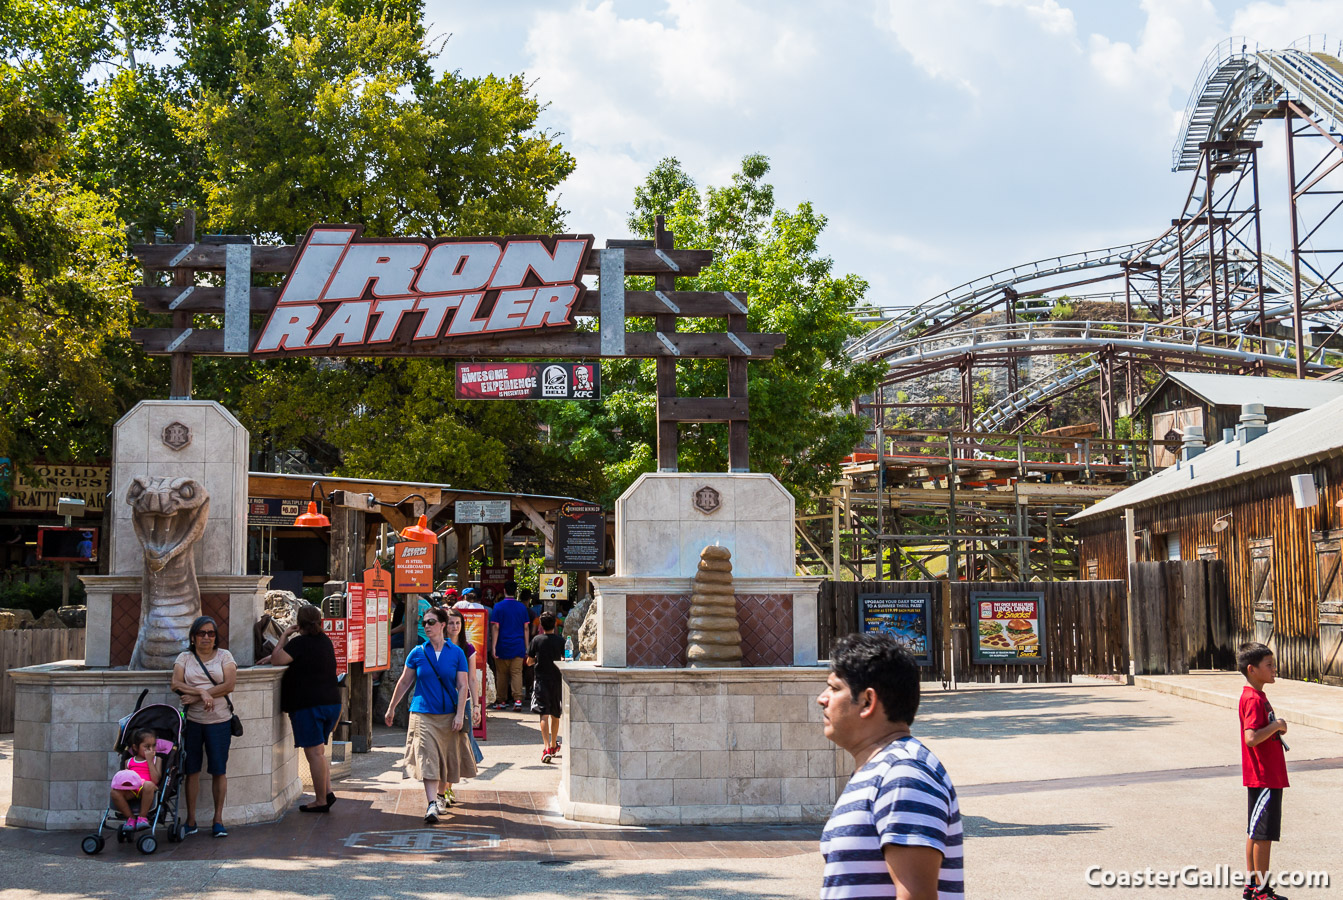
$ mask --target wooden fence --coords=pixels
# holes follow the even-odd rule
[[[0,733],[11,733],[14,729],[15,707],[14,683],[9,674],[10,669],[69,659],[83,660],[85,653],[85,628],[57,628],[53,629],[25,629],[0,631]]]
[[[1133,612],[1136,625],[1134,656],[1136,674],[1187,674],[1191,668],[1235,668],[1234,633],[1225,562],[1200,559],[1134,563],[1130,565],[1130,581],[1133,598]]]
[[[968,682],[1018,681],[1031,682],[1066,682],[1074,675],[1121,675],[1128,671],[1126,600],[1126,587],[1123,581],[1062,581],[1058,582],[963,582],[950,585],[950,621],[956,679]],[[986,665],[973,663],[970,637],[974,628],[970,610],[971,595],[980,592],[1035,592],[1044,594],[1044,663],[1036,665],[1011,664]],[[858,631],[860,594],[928,594],[932,596],[930,630],[932,664],[924,668],[924,681],[944,681],[943,648],[942,583],[934,581],[832,582],[822,583],[818,607],[818,649],[822,658],[827,658],[839,637]]]

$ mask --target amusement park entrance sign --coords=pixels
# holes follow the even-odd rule
[[[572,327],[574,305],[584,291],[580,279],[593,245],[592,235],[531,236],[527,237],[415,239],[362,239],[362,225],[319,225],[311,228],[295,252],[295,260],[251,352],[255,356],[280,356],[339,348],[343,355],[406,355],[407,351],[429,354],[459,338]]]

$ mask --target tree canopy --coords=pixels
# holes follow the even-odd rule
[[[777,207],[772,186],[764,180],[770,166],[764,155],[747,156],[728,186],[699,188],[675,158],[663,159],[636,190],[629,225],[634,234],[651,239],[659,213],[680,246],[714,250],[714,262],[697,277],[677,279],[678,290],[747,291],[751,330],[784,333],[788,340],[772,360],[749,363],[750,468],[772,473],[800,498],[829,488],[837,474],[840,460],[859,442],[867,423],[848,411],[854,399],[875,389],[882,369],[877,364],[853,362],[844,351],[844,342],[862,331],[851,310],[861,305],[868,284],[857,275],[833,275],[833,262],[817,250],[826,219],[805,202],[792,211]],[[599,410],[551,405],[552,432],[574,455],[593,454],[602,458],[611,496],[618,496],[640,473],[655,469],[656,426],[654,361],[621,360],[603,362],[604,402]],[[727,467],[727,427],[722,425],[683,425],[679,465],[684,471],[724,471]],[[677,389],[681,396],[726,396],[727,366],[721,361],[679,363]],[[725,327],[722,319],[681,319],[681,330],[717,331]],[[630,322],[630,328],[651,329],[652,321]]]

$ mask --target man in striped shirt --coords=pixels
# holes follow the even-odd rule
[[[853,757],[855,770],[825,827],[820,845],[826,863],[821,899],[896,898],[900,900],[964,900],[961,818],[955,789],[942,763],[910,733],[920,699],[918,665],[903,644],[887,634],[855,634],[842,639],[834,649],[827,685],[816,701],[823,709],[824,735]]]

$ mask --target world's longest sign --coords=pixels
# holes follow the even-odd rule
[[[310,229],[296,251],[295,262],[253,347],[253,356],[281,356],[339,349],[342,355],[365,348],[372,356],[382,351],[414,348],[428,353],[459,338],[510,332],[526,332],[572,326],[572,311],[584,288],[579,279],[593,247],[592,235],[447,238],[433,240],[362,238],[362,225],[317,225]]]

